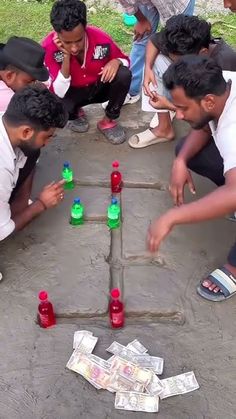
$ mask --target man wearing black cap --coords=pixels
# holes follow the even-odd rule
[[[0,44],[0,112],[4,112],[6,109],[9,102],[15,91],[37,80],[43,82],[48,80],[49,76],[48,71],[44,65],[44,59],[45,53],[43,48],[36,42],[28,38],[12,36],[5,44]]]

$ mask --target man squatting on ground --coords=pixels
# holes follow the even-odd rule
[[[86,5],[80,0],[58,0],[53,5],[50,16],[51,21],[54,31],[47,35],[42,44],[46,52],[45,63],[49,70],[52,81],[51,88],[62,100],[69,113],[69,119],[73,121],[71,129],[78,132],[86,132],[90,126],[81,107],[93,103],[101,103],[109,100],[105,112],[105,116],[99,121],[97,127],[112,144],[120,144],[126,140],[124,129],[114,121],[119,117],[121,108],[129,88],[131,80],[131,73],[129,69],[129,59],[114,42],[111,37],[99,29],[91,26],[87,26]]]
[[[165,237],[169,234],[175,225],[184,224],[190,224],[221,217],[235,211],[236,207],[236,148],[235,144],[236,122],[235,116],[236,112],[236,72],[223,71],[212,59],[199,56],[190,55],[182,58],[170,65],[164,76],[165,87],[170,91],[177,119],[187,121],[193,128],[189,135],[180,141],[176,150],[177,156],[173,164],[170,183],[170,191],[176,206],[168,211],[151,224],[148,234],[148,246],[151,251],[156,251]],[[209,300],[216,301],[224,300],[236,294],[236,244],[234,244],[228,255],[228,260],[223,267],[212,272],[207,278],[202,280],[197,288],[197,292],[203,297]],[[191,176],[190,170],[210,179],[217,185],[217,189],[192,203],[184,204],[183,201],[185,184],[187,184],[193,193],[195,189]],[[151,101],[151,105],[155,105],[155,101]]]
[[[136,148],[144,147],[158,143],[167,142],[173,140],[175,135],[171,120],[171,114],[168,110],[170,107],[170,94],[164,86],[162,78],[164,73],[171,63],[175,61],[182,56],[188,54],[198,54],[210,57],[224,70],[236,71],[236,52],[221,38],[212,38],[211,33],[211,24],[195,16],[176,15],[168,20],[165,27],[159,32],[151,36],[147,45],[144,78],[144,94],[152,97],[151,82],[157,92],[159,101],[155,103],[157,108],[158,102],[163,109],[158,111],[158,118],[156,118],[156,124],[151,128],[132,136],[129,141],[130,146]],[[166,100],[166,110],[164,100]]]
[[[45,146],[52,137],[56,128],[63,128],[67,122],[67,113],[59,98],[44,87],[39,86],[35,87],[30,86],[22,89],[14,94],[5,113],[0,119],[0,240],[3,240],[12,233],[21,229],[47,209],[52,207],[60,203],[64,196],[63,189],[63,181],[53,182],[45,187],[36,199],[32,204],[28,204],[31,193],[33,179],[36,160],[34,152]]]

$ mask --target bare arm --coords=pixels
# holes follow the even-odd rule
[[[12,217],[13,222],[14,220],[15,226],[15,231],[18,231],[22,229],[28,224],[35,218],[41,214],[45,209],[43,205],[40,201],[36,200],[36,201],[27,207],[21,212],[19,212]]]
[[[236,208],[236,168],[235,168],[228,171],[225,175],[225,185],[219,187],[214,191],[208,194],[204,197],[194,202],[170,209],[152,224],[148,233],[148,246],[151,251],[156,251],[159,247],[162,241],[170,232],[174,226],[182,224],[190,224],[217,218],[225,215],[235,210]]]

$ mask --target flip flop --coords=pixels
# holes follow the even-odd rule
[[[109,123],[105,125],[98,122],[97,127],[100,132],[105,136],[108,141],[115,145],[118,145],[123,143],[126,139],[126,135],[123,127],[114,122]]]
[[[201,281],[197,287],[197,293],[202,297],[210,301],[218,302],[226,300],[230,298],[236,294],[236,278],[225,266],[215,270],[207,277],[223,291],[215,293],[202,285],[203,281]]]
[[[78,117],[70,122],[70,127],[72,131],[80,133],[84,133],[88,131],[89,127],[88,119],[87,118],[83,109],[80,109],[78,113]]]
[[[159,138],[155,136],[150,129],[148,129],[140,133],[138,133],[132,136],[131,137],[128,141],[128,144],[133,148],[143,148],[152,145],[160,143],[170,142],[171,140],[168,139],[163,137],[164,138]]]

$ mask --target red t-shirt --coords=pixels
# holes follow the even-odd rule
[[[74,87],[84,87],[95,83],[100,78],[99,74],[104,66],[111,60],[117,58],[126,59],[129,63],[129,59],[127,55],[123,53],[110,36],[101,30],[95,27],[87,26],[85,31],[87,36],[87,47],[85,51],[84,63],[81,65],[75,56],[71,56],[70,61],[70,69],[71,81],[70,85]],[[51,32],[46,36],[42,42],[42,45],[45,50],[45,64],[50,72],[51,84],[50,88],[52,89],[52,84],[55,80],[61,68],[62,56],[53,40],[56,32]]]

